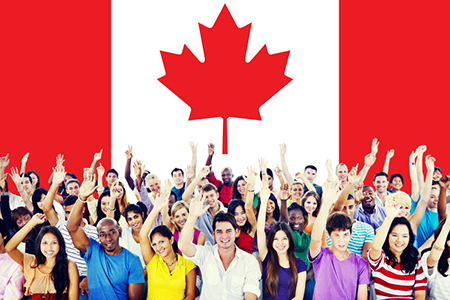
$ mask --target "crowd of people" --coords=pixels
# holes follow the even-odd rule
[[[327,179],[322,185],[316,184],[317,167],[309,164],[301,171],[291,175],[286,159],[287,145],[280,145],[280,167],[270,168],[264,158],[259,159],[259,170],[249,165],[246,173],[235,178],[231,167],[222,168],[219,180],[211,168],[215,145],[209,144],[205,165],[197,170],[197,145],[191,142],[192,162],[186,169],[173,168],[170,179],[162,180],[139,160],[133,160],[132,147],[127,148],[124,177],[114,169],[106,170],[100,163],[102,151],[95,153],[90,168],[84,168],[82,180],[65,170],[63,154],[58,156],[46,190],[37,170],[26,170],[28,154],[23,157],[21,169],[10,166],[9,154],[0,158],[0,270],[0,299],[134,299],[284,299],[450,299],[450,218],[446,214],[449,197],[450,175],[444,176],[431,155],[424,156],[427,146],[421,146],[410,153],[409,162],[410,192],[404,189],[404,174],[389,174],[389,165],[395,151],[387,151],[383,170],[376,173],[372,180],[366,177],[378,154],[378,140],[373,139],[370,153],[365,156],[362,170],[339,163],[335,168],[330,160],[326,160]],[[274,185],[274,174],[279,182],[279,189]],[[124,181],[133,192],[128,194]]]

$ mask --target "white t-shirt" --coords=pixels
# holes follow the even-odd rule
[[[429,291],[430,297],[426,299],[430,299],[441,300],[450,299],[450,273],[448,269],[446,273],[447,277],[445,277],[438,271],[438,267],[437,265],[432,268],[428,268],[427,259],[430,254],[430,250],[423,255],[421,261],[422,267],[426,276],[427,280],[427,295]],[[449,261],[450,264],[450,258]]]

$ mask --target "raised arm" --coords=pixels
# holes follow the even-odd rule
[[[445,248],[445,244],[447,243],[447,237],[450,231],[450,216],[446,216],[445,222],[431,250],[430,254],[427,259],[427,263],[428,267],[432,268],[432,267],[436,266]]]
[[[89,246],[89,239],[84,231],[80,225],[83,215],[82,211],[83,209],[83,205],[87,200],[95,191],[97,187],[95,184],[95,178],[94,174],[87,169],[84,173],[84,179],[80,187],[79,195],[77,200],[72,210],[67,222],[67,228],[70,234],[73,241],[75,247],[81,252],[86,253]]]
[[[96,169],[97,170],[98,182],[97,181],[98,189],[97,187],[98,196],[100,197],[104,190],[103,182],[103,178],[105,171],[104,167],[100,164]]]
[[[53,181],[51,186],[45,198],[43,205],[43,211],[47,219],[51,225],[56,226],[59,220],[57,213],[53,209],[53,202],[57,193],[59,186],[63,181],[66,173],[63,166],[56,166],[56,168],[53,168]]]
[[[341,211],[346,202],[351,191],[354,187],[359,181],[361,177],[357,175],[358,163],[356,166],[352,168],[350,172],[348,174],[348,180],[344,188],[339,195],[337,200],[334,206],[333,211]]]
[[[277,165],[274,170],[275,173],[280,182],[280,185],[283,185],[287,182],[284,179],[282,170],[281,170],[279,166]]]
[[[26,237],[29,233],[35,226],[39,224],[43,224],[45,220],[44,214],[36,213],[28,223],[15,234],[5,246],[5,249],[8,253],[11,258],[15,261],[23,268],[23,253],[19,250],[17,248],[19,245]]]
[[[106,216],[109,218],[115,219],[114,218],[114,214],[116,210],[116,204],[119,193],[118,190],[119,185],[119,181],[117,180],[111,185],[110,194],[110,201],[108,206],[106,210],[107,210],[107,212]]]
[[[132,150],[132,146],[128,145],[128,150],[125,151],[126,156],[125,175],[125,179],[127,182],[130,189],[134,190],[135,187],[133,179],[131,177],[131,162],[133,157]]]
[[[191,198],[199,182],[210,173],[210,168],[209,166],[205,166],[200,169],[198,174],[186,188],[182,196],[182,200],[188,203],[192,202],[191,201]]]
[[[103,149],[101,149],[100,152],[94,154],[93,160],[90,167],[90,172],[95,173],[96,168],[99,161],[101,160]]]
[[[427,146],[426,145],[422,145],[418,147],[416,151],[417,152],[416,169],[418,180],[419,187],[419,191],[421,191],[424,185],[424,178],[422,165],[422,161],[424,152],[426,152],[427,148]]]
[[[0,157],[0,178],[4,176],[6,168],[9,164],[10,163],[9,154],[5,154],[7,155],[4,157]]]
[[[26,207],[32,212],[34,210],[32,202],[31,203],[30,198],[27,193],[24,189],[22,185],[22,181],[24,177],[24,173],[20,177],[17,168],[11,168],[11,176],[16,186],[16,187],[24,202]]]
[[[191,164],[190,166],[193,168],[194,174],[193,179],[195,176],[196,169],[197,163],[197,143],[196,145],[193,141],[189,142],[189,143],[191,150],[192,153]],[[187,185],[190,183],[188,178],[186,186]]]
[[[261,184],[260,195],[260,205],[257,223],[257,232],[258,240],[257,238],[258,249],[260,256],[262,262],[265,258],[268,252],[267,246],[265,229],[266,211],[268,201],[270,194],[269,188],[268,187],[267,182],[263,181]]]
[[[321,250],[322,238],[326,225],[326,221],[328,217],[330,209],[334,203],[337,199],[339,187],[337,180],[333,182],[325,181],[323,185],[322,204],[320,210],[313,227],[311,234],[311,241],[310,248],[309,252],[310,258],[314,259],[320,254]]]
[[[136,160],[133,164],[133,167],[136,178],[137,186],[136,188],[139,190],[141,189],[142,183],[142,174],[145,168],[145,165],[142,165],[142,164],[140,160]]]
[[[20,174],[24,174],[26,171],[26,165],[28,160],[29,154],[30,153],[27,153],[22,157],[21,166]]]
[[[387,237],[391,224],[394,219],[398,214],[400,207],[394,200],[386,208],[386,217],[383,223],[377,230],[376,234],[372,243],[372,246],[370,254],[370,258],[375,261],[381,256],[382,247]]]
[[[446,194],[447,190],[450,186],[450,176],[448,175],[444,175],[446,176],[442,176],[439,182],[440,188],[439,196],[438,207],[439,222],[447,218],[446,205],[447,205],[446,198]]]
[[[386,172],[384,173],[389,174],[389,167],[391,158],[394,156],[395,152],[395,150],[393,149],[387,151],[386,157],[383,169],[383,172]]]
[[[331,181],[329,182],[333,181],[333,170],[332,163],[331,159],[327,159],[325,163],[327,171],[327,179],[325,180]]]
[[[196,247],[192,243],[194,232],[194,226],[198,218],[206,212],[209,208],[208,204],[205,205],[203,197],[201,193],[198,193],[195,198],[191,201],[188,218],[182,230],[179,238],[178,245],[183,254],[188,257],[193,257],[196,253]]]
[[[290,173],[288,169],[288,168],[285,157],[287,151],[287,147],[285,143],[281,143],[283,144],[280,144],[280,160],[282,171],[289,185],[292,185],[293,181],[294,183],[294,178]]]
[[[430,197],[431,193],[435,159],[429,155],[427,155],[426,160],[427,174],[425,183],[423,188],[421,192],[421,198],[414,213],[410,218],[411,227],[416,234],[416,232],[418,227],[424,215],[428,205],[428,201]]]
[[[376,160],[376,156],[375,156],[371,153],[370,153],[366,155],[364,159],[364,166],[360,173],[360,179],[359,183],[363,184],[366,177],[371,167],[372,167]]]
[[[207,175],[209,176],[211,175],[212,167],[212,161],[214,153],[215,145],[214,143],[209,143],[208,146],[208,156],[205,165],[209,167],[210,167],[210,173]]]
[[[245,178],[247,183],[246,187],[245,210],[247,217],[247,218],[249,222],[252,227],[251,232],[252,237],[256,231],[257,221],[256,222],[256,217],[253,210],[253,203],[255,191],[256,173],[254,168],[252,167],[247,167],[247,177]]]
[[[419,184],[417,173],[416,165],[417,151],[414,151],[410,154],[409,159],[409,168],[411,183],[411,197],[414,202],[417,202],[419,198],[420,193]]]
[[[311,182],[305,177],[304,173],[300,172],[297,172],[295,175],[296,179],[302,181],[306,187],[307,187],[308,191],[312,191],[317,192],[315,188]]]
[[[258,160],[259,166],[262,176],[262,181],[264,181],[268,182],[267,165],[267,160],[266,160],[263,158],[259,158]]]
[[[280,186],[280,202],[281,200],[280,206],[280,210],[281,222],[285,222],[288,223],[288,216],[287,201],[291,196],[289,190],[289,185],[286,183],[285,183]]]
[[[168,185],[166,184],[163,189],[161,194],[158,194],[155,200],[154,209],[150,213],[143,225],[139,234],[140,236],[140,245],[142,254],[146,265],[150,262],[154,255],[154,252],[151,246],[151,242],[148,237],[155,221],[162,207],[167,206],[169,199],[170,192],[170,188],[167,188]]]

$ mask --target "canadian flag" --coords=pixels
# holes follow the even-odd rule
[[[126,145],[133,145],[134,157],[143,161],[148,169],[167,179],[174,167],[186,167],[190,162],[189,140],[198,143],[198,166],[204,164],[208,142],[217,144],[212,168],[218,173],[221,167],[230,166],[238,176],[249,165],[257,167],[257,157],[265,157],[273,169],[279,162],[279,144],[284,142],[288,145],[287,160],[292,171],[301,171],[308,163],[318,166],[319,182],[326,177],[325,160],[330,157],[334,163],[363,164],[363,156],[369,152],[372,137],[380,140],[380,150],[372,172],[382,170],[387,149],[395,149],[395,155],[391,162],[390,173],[401,173],[408,179],[408,155],[424,143],[446,175],[450,164],[446,161],[448,133],[447,118],[449,94],[450,45],[448,15],[450,2],[442,0],[427,4],[402,1],[383,1],[375,3],[360,1],[157,1],[89,1],[65,2],[51,0],[43,2],[3,1],[0,5],[1,48],[0,89],[2,129],[0,155],[10,154],[12,166],[18,166],[23,153],[30,152],[27,169],[36,169],[46,182],[57,153],[65,154],[66,170],[81,176],[82,168],[89,165],[95,152],[103,149],[102,163],[106,168],[115,167],[123,177]],[[179,58],[187,48],[200,65],[207,64],[206,47],[213,48],[205,33],[216,24],[225,7],[239,31],[248,30],[248,43],[243,51],[247,65],[261,52],[266,48],[270,58],[287,52],[287,62],[281,68],[283,76],[292,79],[256,106],[252,101],[223,100],[224,90],[218,89],[203,101],[203,111],[210,114],[202,118],[186,100],[183,94],[161,79],[170,74],[163,52]],[[220,114],[228,102],[231,107],[227,121],[227,154],[223,156],[225,123]],[[257,90],[243,90],[241,70],[235,69],[242,93],[255,93],[270,86],[262,81]]]

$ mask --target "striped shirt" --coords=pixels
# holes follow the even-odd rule
[[[369,224],[359,221],[355,221],[352,226],[352,234],[348,246],[348,250],[353,253],[359,256],[362,256],[363,248],[365,243],[372,243],[374,238],[374,234],[373,229]],[[331,240],[328,234],[326,236],[328,246],[331,246]]]
[[[422,290],[426,292],[427,284],[427,280],[423,271],[419,257],[418,259],[414,273],[406,274],[401,271],[400,264],[396,264],[395,268],[392,267],[391,261],[390,263],[382,250],[380,257],[376,260],[372,260],[370,257],[370,249],[367,256],[368,258],[369,265],[373,272],[372,273],[374,280],[377,299],[414,299],[414,292]]]
[[[68,259],[76,263],[79,272],[79,276],[87,276],[87,268],[85,260],[80,256],[80,252],[74,245],[71,236],[66,227],[67,223],[66,221],[60,218],[58,223],[56,225],[63,237],[65,242]],[[82,229],[86,234],[88,238],[90,237],[98,242],[98,235],[97,230],[93,225],[88,225],[87,221],[83,218],[85,225]]]

